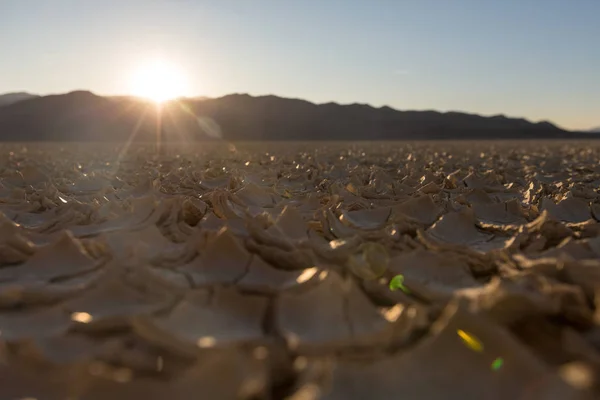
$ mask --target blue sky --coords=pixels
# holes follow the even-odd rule
[[[600,125],[600,0],[127,0],[1,0],[0,5],[0,92],[23,90],[42,94],[59,93],[77,89],[87,89],[100,94],[126,94],[132,69],[149,58],[159,56],[180,67],[189,82],[189,94],[214,97],[230,93],[273,94],[318,102],[369,103],[375,106],[388,105],[400,109],[427,109],[464,111],[488,115],[501,113],[536,120],[547,119],[569,129],[585,129]]]

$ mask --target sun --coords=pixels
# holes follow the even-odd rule
[[[140,66],[133,74],[131,80],[131,91],[133,95],[146,98],[158,103],[160,103],[180,97],[185,96],[187,91],[188,86],[183,73],[174,65],[164,60],[159,59],[150,61]]]

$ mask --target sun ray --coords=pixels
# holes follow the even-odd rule
[[[205,134],[209,137],[215,139],[222,139],[222,135],[221,128],[215,121],[210,118],[206,117],[200,117],[195,114],[187,105],[182,103],[178,101],[177,103],[183,111],[194,118],[196,122]]]
[[[179,143],[183,143],[188,141],[190,139],[187,131],[186,130],[185,126],[181,127],[181,118],[177,118],[177,114],[174,113],[172,107],[167,107],[165,111],[173,129],[174,134],[177,135]],[[181,104],[179,100],[175,100],[173,103],[180,106]]]
[[[156,140],[157,154],[162,155],[164,154],[164,137],[162,115],[162,108],[160,104],[157,104],[156,111]]]
[[[142,124],[147,114],[147,110],[140,114],[140,115],[131,133],[128,138],[123,147],[119,152],[116,160],[114,164],[114,168],[111,174],[113,178],[115,177],[121,162],[124,156],[128,150],[131,144],[137,135]]]

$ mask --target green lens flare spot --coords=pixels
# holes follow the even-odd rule
[[[404,279],[403,275],[396,275],[396,276],[392,278],[389,284],[389,287],[391,291],[401,290],[409,295],[410,291],[404,284]]]
[[[499,370],[502,366],[504,362],[503,358],[499,357],[492,362],[491,367],[493,371]]]

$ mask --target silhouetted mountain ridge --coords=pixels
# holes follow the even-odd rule
[[[15,103],[34,98],[40,97],[41,96],[31,94],[26,92],[15,92],[13,93],[7,93],[0,96],[0,107],[9,105]]]
[[[133,136],[133,140],[155,140],[160,119],[165,139],[173,141],[222,137],[228,140],[376,140],[463,139],[513,139],[578,138],[582,133],[565,131],[546,121],[535,123],[519,118],[509,118],[503,115],[488,117],[458,112],[418,111],[399,111],[387,106],[377,108],[367,104],[342,105],[337,103],[316,104],[300,99],[289,99],[272,95],[262,96],[251,96],[247,94],[232,94],[217,98],[185,98],[170,102],[159,108],[151,102],[128,96],[101,97],[88,91],[75,91],[69,93],[28,99],[0,107],[0,140],[11,141],[106,141],[124,141]]]

